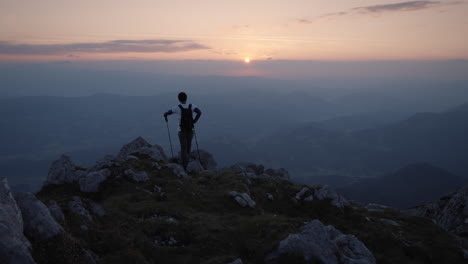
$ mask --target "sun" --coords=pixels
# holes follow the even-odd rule
[[[251,59],[248,57],[247,56],[244,60],[244,62],[248,64],[249,63],[251,62]]]

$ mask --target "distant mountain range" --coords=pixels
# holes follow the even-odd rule
[[[468,184],[468,180],[457,176],[443,169],[432,166],[428,164],[421,163],[409,165],[395,172],[382,177],[363,179],[357,181],[345,187],[339,188],[339,192],[343,194],[345,197],[367,203],[376,203],[398,208],[406,208],[427,203],[432,200],[449,192],[455,190]]]
[[[442,113],[419,113],[405,120],[383,126],[358,130],[347,130],[330,129],[328,125],[321,127],[320,123],[312,123],[300,127],[288,128],[273,133],[257,144],[256,149],[264,153],[264,163],[283,166],[304,172],[304,177],[308,175],[313,176],[332,175],[374,177],[392,171],[412,163],[429,163],[449,170],[460,176],[468,176],[468,157],[466,153],[468,146],[468,103]]]

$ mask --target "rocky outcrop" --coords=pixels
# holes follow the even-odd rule
[[[1,178],[0,181],[0,263],[11,264],[20,263],[31,264],[35,263],[30,252],[31,245],[23,233],[23,223],[22,214],[12,194],[6,178]]]
[[[146,155],[158,161],[167,161],[167,157],[162,147],[158,145],[152,145],[142,138],[143,137],[139,137],[127,144],[122,147],[117,157],[121,159],[126,160],[130,156],[135,154]]]
[[[196,174],[200,173],[204,170],[202,164],[197,160],[192,160],[188,163],[187,168],[187,172],[192,174]]]
[[[339,208],[343,208],[344,206],[349,204],[349,202],[343,197],[337,194],[336,191],[327,185],[319,185],[316,189],[315,187],[314,197],[318,200],[330,199],[332,205]]]
[[[405,212],[412,215],[428,217],[434,219],[435,222],[444,229],[457,235],[468,238],[468,187],[464,187],[437,200],[429,203],[425,205],[407,210]]]
[[[280,179],[289,180],[289,174],[286,170],[282,168],[278,169],[265,169],[263,165],[259,164],[249,163],[236,163],[229,168],[237,173],[245,175],[247,177],[256,179],[261,178],[261,179],[272,178],[276,178]]]
[[[332,205],[339,208],[343,208],[345,205],[349,205],[349,202],[343,197],[337,194],[335,190],[326,185],[317,185],[309,187],[304,187],[291,199],[295,202],[304,201],[322,200],[326,200],[326,199],[330,200],[331,204]]]
[[[217,167],[217,163],[214,158],[212,154],[205,150],[201,149],[199,151],[195,150],[190,153],[190,158],[194,160],[200,160],[202,167],[206,170],[212,170],[216,168]]]
[[[110,169],[102,169],[97,171],[91,172],[87,174],[79,179],[80,191],[85,192],[98,192],[100,184],[106,180],[111,174],[109,170]]]
[[[362,242],[352,235],[345,235],[332,226],[325,226],[318,220],[313,220],[303,226],[301,232],[297,234],[291,234],[285,239],[280,242],[278,248],[273,252],[267,256],[267,260],[272,260],[277,258],[282,255],[300,253],[304,258],[307,263],[314,263],[319,262],[325,264],[375,264],[376,261],[373,255]]]
[[[234,199],[241,207],[245,207],[249,206],[250,208],[254,208],[256,204],[252,199],[247,193],[242,193],[234,191],[232,191],[227,194],[227,195],[234,198]]]
[[[86,172],[81,170],[77,170],[75,165],[72,162],[69,156],[65,155],[61,155],[59,159],[53,162],[49,170],[47,179],[43,186],[51,184],[62,184],[67,183],[78,182],[81,177],[85,176]]]
[[[170,163],[166,165],[166,167],[171,169],[174,174],[178,177],[184,178],[188,177],[188,176],[183,167],[180,165],[176,163]]]
[[[57,203],[56,201],[52,200],[51,199],[48,203],[48,208],[51,214],[57,222],[62,223],[66,222],[65,221],[65,217],[61,208]]]
[[[143,182],[149,180],[148,174],[145,172],[144,171],[140,172],[135,172],[131,169],[129,169],[124,172],[124,173],[127,178],[133,181],[138,182]]]
[[[59,225],[51,214],[48,208],[31,193],[23,192],[17,192],[19,193],[14,193],[14,197],[22,213],[23,218],[24,230],[25,235],[29,238],[33,240],[46,240],[51,238],[63,232],[63,228]]]
[[[70,202],[69,200],[68,206],[69,210],[73,213],[81,216],[91,221],[92,219],[92,217],[85,205],[80,197],[74,196]]]

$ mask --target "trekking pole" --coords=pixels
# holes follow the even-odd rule
[[[167,119],[166,118],[166,122],[168,134],[170,143],[172,157],[174,157],[173,151],[171,138],[170,133],[169,127]]]
[[[195,139],[197,150],[198,155],[199,159],[200,165],[202,165],[203,168],[203,166],[201,160],[199,149],[198,142],[195,130],[195,129],[194,127],[193,131],[195,138]]]

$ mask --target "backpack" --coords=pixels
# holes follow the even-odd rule
[[[183,108],[182,105],[179,105],[180,111],[181,109],[180,129],[185,132],[188,131],[192,131],[194,126],[193,123],[192,104],[191,105],[190,103],[188,108]]]

